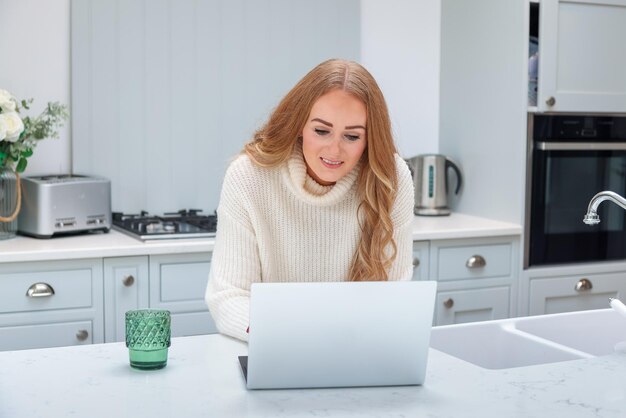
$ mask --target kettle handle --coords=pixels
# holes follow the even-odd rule
[[[447,171],[448,168],[452,168],[455,172],[457,176],[457,183],[456,188],[454,194],[458,194],[460,189],[462,185],[462,175],[460,169],[456,163],[450,159],[446,157],[446,162],[445,166]]]

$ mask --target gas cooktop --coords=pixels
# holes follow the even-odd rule
[[[214,237],[216,232],[217,222],[217,215],[205,215],[201,214],[202,210],[194,209],[184,209],[176,212],[168,213],[158,216],[152,215],[145,211],[142,211],[138,214],[125,214],[121,212],[112,212],[112,218],[113,228],[130,236],[143,240],[169,239],[186,238],[199,238]]]

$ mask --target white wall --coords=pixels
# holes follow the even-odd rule
[[[361,0],[361,16],[362,37],[361,60],[377,79],[386,96],[390,110],[400,154],[405,157],[438,150],[439,86],[440,0]],[[0,87],[10,91],[20,98],[35,97],[34,111],[40,111],[47,101],[59,101],[70,105],[70,11],[69,0],[0,0]],[[69,172],[71,168],[71,137],[68,123],[60,132],[60,140],[42,140],[29,162],[26,175]]]
[[[424,153],[438,152],[439,124],[439,94],[440,28],[441,4],[440,0],[361,0],[361,61],[375,77],[384,93],[390,110],[395,135],[400,154],[405,158]]]
[[[50,100],[70,105],[70,11],[69,0],[0,0],[0,88],[8,90],[19,99],[35,98],[29,114],[38,115]],[[60,130],[60,138],[55,140],[47,139],[40,142],[28,162],[26,175],[57,174],[70,172],[71,166],[71,137],[69,120]]]

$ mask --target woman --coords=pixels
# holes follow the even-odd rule
[[[406,280],[412,277],[412,225],[414,200],[413,185],[408,168],[396,152],[388,112],[382,93],[372,76],[358,63],[341,60],[328,60],[315,67],[284,97],[267,122],[244,147],[242,153],[229,167],[225,176],[218,211],[218,228],[206,297],[207,304],[220,332],[247,341],[250,287],[253,282]]]

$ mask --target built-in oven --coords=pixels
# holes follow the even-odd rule
[[[609,190],[626,196],[626,116],[529,114],[528,129],[527,196],[524,264],[525,268],[546,265],[626,259],[626,211],[615,205],[601,205],[597,211],[602,223],[592,226],[582,223],[590,200],[597,192]]]

